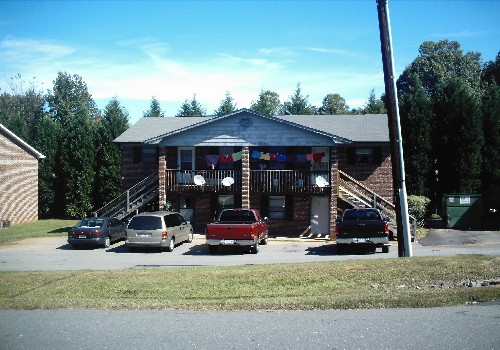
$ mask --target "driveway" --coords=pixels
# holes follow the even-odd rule
[[[223,254],[213,255],[209,254],[204,237],[196,234],[192,244],[185,243],[177,246],[172,253],[150,250],[130,253],[123,242],[116,243],[108,249],[99,248],[75,250],[68,245],[65,237],[27,239],[8,246],[0,246],[0,271],[38,271],[61,270],[83,270],[88,269],[99,270],[137,268],[165,268],[207,266],[219,266],[305,262],[315,262],[354,259],[364,259],[397,258],[397,242],[393,242],[393,246],[388,254],[382,254],[379,249],[375,254],[361,254],[337,255],[335,243],[324,239],[279,238],[270,239],[268,246],[261,246],[260,252],[256,255],[245,252],[239,249],[226,249]],[[429,236],[412,243],[414,256],[439,256],[463,254],[479,254],[500,256],[500,232],[457,231],[451,230],[431,230]]]

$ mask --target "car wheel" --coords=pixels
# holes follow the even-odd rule
[[[260,244],[265,245],[269,244],[268,243],[268,234],[266,231],[266,234],[264,238],[260,243]]]
[[[389,253],[389,246],[383,246],[382,249],[382,253]]]
[[[193,239],[193,231],[191,230],[188,235],[188,239],[187,241],[188,243],[192,243]]]
[[[174,250],[175,246],[175,238],[173,237],[171,237],[169,244],[169,245],[166,250],[169,252],[172,252]]]
[[[106,236],[104,242],[103,247],[105,248],[109,248],[111,244],[111,241],[109,236]]]
[[[257,254],[259,251],[259,242],[257,239],[257,241],[251,248],[250,252],[253,254]]]
[[[209,253],[212,254],[217,254],[218,252],[218,246],[214,245],[209,245]]]

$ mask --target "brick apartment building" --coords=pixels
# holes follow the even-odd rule
[[[341,210],[349,205],[345,192],[357,192],[356,188],[366,189],[374,201],[391,201],[393,190],[387,115],[300,115],[270,116],[243,109],[224,116],[208,117],[143,118],[116,139],[121,146],[123,158],[123,185],[124,191],[152,174],[158,173],[158,191],[153,205],[154,209],[162,208],[167,202],[191,221],[198,232],[203,232],[206,224],[214,219],[221,209],[231,207],[246,207],[259,209],[269,219],[270,235],[286,234],[295,235],[308,231],[314,234],[334,234],[335,219]]]
[[[13,224],[30,221],[36,221],[38,218],[38,161],[45,157],[1,124],[0,125],[0,221],[7,221]]]

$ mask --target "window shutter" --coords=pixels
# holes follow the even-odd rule
[[[242,206],[242,195],[240,194],[235,194],[234,197],[234,204],[235,208],[241,208]]]
[[[261,197],[261,206],[260,210],[262,217],[268,217],[269,215],[269,195],[265,194],[264,193]]]
[[[382,162],[382,148],[380,147],[374,147],[373,151],[374,163],[377,164],[381,164]]]
[[[286,220],[291,221],[293,220],[294,209],[293,206],[293,197],[292,195],[289,195],[285,196],[285,212]]]
[[[210,196],[210,220],[215,221],[217,218],[219,213],[218,212],[218,197],[216,193],[211,193]]]
[[[133,149],[133,162],[134,164],[138,164],[141,162],[142,152],[142,147],[138,146],[134,146]]]
[[[355,165],[356,149],[357,148],[351,147],[346,149],[347,153],[347,163],[350,165]]]

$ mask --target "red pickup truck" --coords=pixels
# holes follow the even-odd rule
[[[258,253],[260,244],[265,245],[268,241],[268,228],[265,219],[261,218],[260,213],[254,209],[226,209],[221,212],[217,221],[213,223],[208,224],[206,228],[206,242],[209,246],[209,250],[211,254],[217,253],[220,247],[227,246],[239,246],[250,247],[250,251],[254,254]]]

